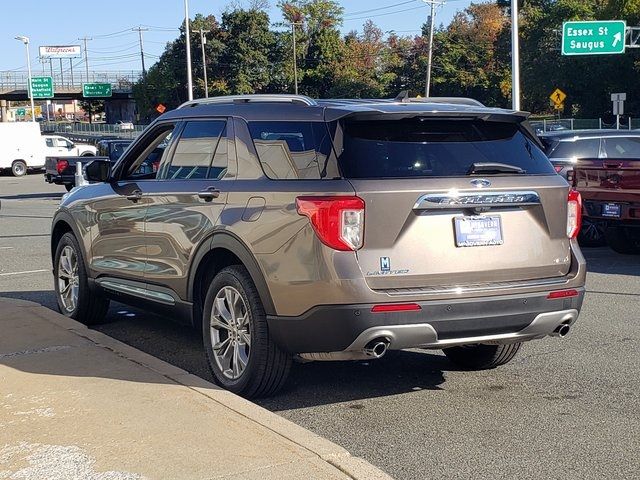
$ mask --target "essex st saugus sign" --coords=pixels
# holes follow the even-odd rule
[[[562,55],[590,55],[613,54],[621,54],[625,52],[626,21],[613,20],[611,21],[572,21],[563,23],[562,50]]]

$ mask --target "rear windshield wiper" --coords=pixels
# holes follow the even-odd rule
[[[502,163],[486,162],[478,162],[472,164],[468,170],[466,175],[481,174],[501,174],[505,173],[508,174],[513,173],[520,174],[524,174],[527,172],[525,170],[519,167],[512,165]]]

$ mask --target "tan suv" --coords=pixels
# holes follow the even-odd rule
[[[494,368],[512,359],[524,341],[550,336],[565,336],[577,318],[584,295],[585,263],[575,239],[580,227],[581,199],[553,169],[522,113],[490,108],[468,99],[316,100],[301,96],[262,95],[214,98],[189,102],[159,118],[131,145],[115,165],[98,159],[87,166],[86,177],[92,184],[74,189],[62,202],[53,221],[52,250],[56,294],[61,312],[90,325],[104,320],[109,298],[159,311],[202,329],[208,360],[216,380],[224,387],[248,397],[273,394],[284,384],[294,355],[317,360],[381,358],[386,351],[409,348],[442,349],[452,361],[468,369]],[[157,171],[139,168],[152,157],[159,160]]]

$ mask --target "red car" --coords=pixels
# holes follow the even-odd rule
[[[586,225],[600,224],[604,227],[606,241],[611,248],[617,252],[627,254],[640,254],[640,159],[618,158],[609,158],[605,159],[585,159],[578,162],[573,171],[569,173],[569,179],[577,190],[581,193],[583,202],[583,216]]]

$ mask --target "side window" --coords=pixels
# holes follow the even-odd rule
[[[558,143],[557,147],[553,150],[549,156],[551,158],[599,158],[600,139],[580,139],[582,140],[570,141],[562,141]]]
[[[640,159],[640,137],[637,138],[633,137],[608,137],[603,139],[604,145],[604,149],[607,158],[633,158]]]
[[[49,138],[46,138],[46,146],[49,147],[54,147],[54,144],[53,139]]]
[[[177,142],[170,164],[164,166],[158,177],[162,179],[221,179],[227,171],[228,161],[226,135],[226,122],[219,120],[193,121],[187,122]]]
[[[333,157],[330,138],[325,124],[321,122],[266,122],[257,121],[249,123],[249,129],[261,164],[266,175],[272,179],[320,179],[327,176],[327,165],[330,157]]]
[[[175,125],[164,125],[157,128],[149,135],[137,145],[125,161],[124,172],[123,179],[133,180],[140,179],[155,179],[158,171],[161,160],[166,154],[172,138]]]

